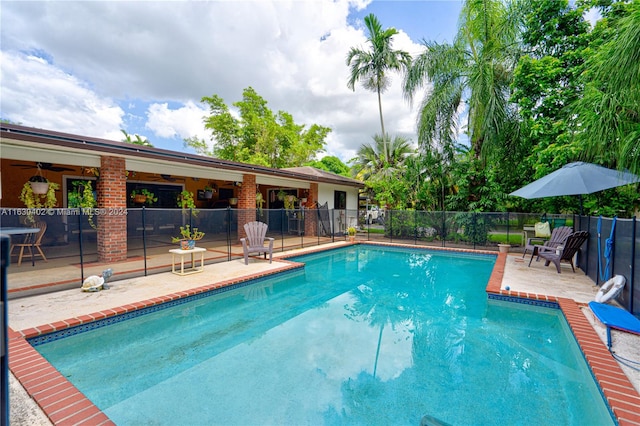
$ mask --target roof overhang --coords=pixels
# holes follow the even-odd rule
[[[243,181],[243,174],[255,174],[257,184],[308,188],[311,182],[318,182],[345,185],[344,180],[325,176],[315,176],[296,172],[222,160],[210,157],[131,144],[50,131],[10,124],[2,123],[0,129],[0,156],[4,158],[54,163],[88,167],[100,167],[100,157],[105,155],[121,157],[125,159],[127,170],[175,175],[208,179],[235,181]],[[346,185],[360,188],[365,185],[355,181]]]

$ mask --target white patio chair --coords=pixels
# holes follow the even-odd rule
[[[274,238],[266,237],[266,233],[268,228],[268,224],[261,222],[255,221],[253,222],[249,222],[244,225],[244,229],[247,236],[246,238],[240,238],[243,248],[245,265],[248,265],[248,258],[250,254],[258,254],[263,253],[266,260],[267,252],[269,255],[269,263],[272,263],[273,246]],[[265,246],[265,239],[269,242],[268,246]]]

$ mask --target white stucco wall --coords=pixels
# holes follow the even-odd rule
[[[356,188],[345,186],[324,184],[320,183],[318,187],[318,204],[323,204],[327,201],[329,210],[334,209],[334,195],[335,191],[344,191],[347,195],[346,206],[347,210],[357,210],[358,206],[358,189]]]
[[[332,222],[335,218],[335,223],[331,224],[336,233],[345,232],[348,226],[357,226],[358,194],[358,189],[352,187],[337,185],[319,184],[318,189],[318,204],[321,205],[328,201],[328,208],[331,213]],[[334,208],[334,191],[345,191],[347,196],[346,201],[346,211],[342,210],[341,211],[333,212]]]

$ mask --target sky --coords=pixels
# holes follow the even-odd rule
[[[383,28],[395,27],[399,32],[393,39],[393,48],[404,50],[415,56],[422,51],[421,40],[452,41],[462,0],[369,1],[365,0],[156,1],[0,1],[0,7],[0,118],[27,126],[119,141],[124,137],[120,130],[148,139],[156,148],[194,152],[184,147],[183,139],[195,136],[209,141],[212,135],[204,129],[203,119],[209,112],[200,100],[205,96],[219,95],[229,107],[241,99],[243,90],[251,85],[272,110],[289,112],[297,124],[318,124],[333,129],[326,139],[325,155],[337,156],[345,162],[353,158],[361,145],[371,143],[373,134],[380,133],[377,95],[358,85],[354,92],[348,88],[349,69],[344,60],[350,47],[368,48],[363,19],[369,13],[375,14]],[[410,105],[401,94],[402,75],[392,74],[392,86],[383,94],[382,101],[385,129],[391,136],[404,136],[415,142],[417,105],[424,94],[416,94],[417,103]]]

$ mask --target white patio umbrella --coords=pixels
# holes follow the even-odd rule
[[[578,195],[589,194],[616,187],[640,182],[640,177],[634,174],[610,169],[594,164],[582,162],[573,162],[509,194],[515,196],[531,199],[558,196]],[[582,200],[580,196],[581,210],[582,215]]]

